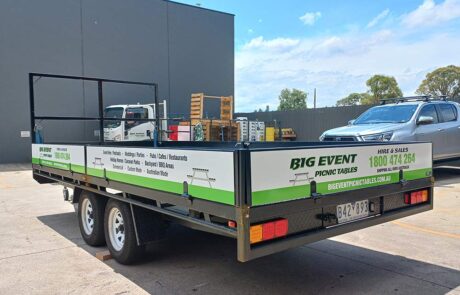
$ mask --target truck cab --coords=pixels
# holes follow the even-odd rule
[[[155,119],[155,104],[137,104],[127,105],[113,105],[109,106],[104,109],[104,118],[107,119],[113,118],[115,120],[104,120],[104,141],[140,141],[153,139],[153,135],[156,122],[154,121],[142,121],[148,119]],[[161,126],[162,130],[167,130],[166,101],[164,101],[158,105],[163,108],[160,110]]]

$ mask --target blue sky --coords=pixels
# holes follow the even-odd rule
[[[318,106],[332,106],[339,99],[352,92],[366,92],[365,82],[372,74],[382,74],[395,76],[405,95],[412,95],[427,73],[435,68],[451,64],[460,65],[460,0],[322,1],[291,0],[287,1],[257,0],[202,0],[190,1],[181,1],[193,5],[200,3],[202,7],[218,10],[235,14],[235,98],[237,111],[251,111],[269,105],[272,110],[278,106],[278,94],[282,88],[299,88],[309,93],[307,104],[312,107],[312,89],[317,88]]]

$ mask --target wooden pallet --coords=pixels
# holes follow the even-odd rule
[[[206,95],[203,93],[193,93],[191,96],[190,121],[186,121],[180,122],[180,125],[185,126],[191,125],[195,126],[200,123],[202,124],[204,137],[205,141],[222,141],[222,130],[224,133],[224,140],[238,140],[239,136],[239,124],[232,122],[233,118],[233,96],[214,96]],[[220,99],[220,119],[203,119],[204,109],[204,99]]]
[[[204,99],[220,99],[221,104],[220,105],[220,120],[233,120],[233,96],[210,96],[203,93],[195,93],[191,95],[191,100],[190,119],[202,119],[204,112]]]
[[[220,112],[221,110],[220,119],[223,120],[232,120],[233,118],[233,97],[231,96],[227,97],[221,97],[221,103]]]
[[[199,119],[203,118],[204,100],[204,94],[202,93],[196,93],[191,95],[191,105],[190,118],[193,119]]]

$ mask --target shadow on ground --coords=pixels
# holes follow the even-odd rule
[[[19,164],[1,164],[0,167],[0,172],[11,172],[24,171],[31,170],[31,163],[23,163]]]
[[[326,240],[245,263],[236,262],[236,244],[235,240],[177,226],[173,226],[169,231],[167,239],[151,247],[144,263],[133,266],[124,266],[111,259],[105,263],[109,266],[148,292],[158,294],[280,294],[338,293],[343,294],[357,293],[392,294],[444,294],[460,285],[460,271],[381,252],[374,251],[330,240]],[[74,213],[66,213],[38,217],[40,221],[55,231],[92,255],[106,248],[97,248],[86,246],[80,236],[76,217]]]
[[[442,166],[434,169],[433,173],[435,178],[435,186],[442,187],[448,187],[453,184],[457,184],[460,183],[460,166],[456,167],[450,166]]]

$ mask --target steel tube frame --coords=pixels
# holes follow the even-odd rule
[[[105,120],[127,121],[127,119],[104,118],[104,113],[103,84],[107,83],[126,84],[130,85],[149,86],[154,88],[155,119],[131,119],[129,120],[144,121],[154,121],[158,123],[154,125],[157,132],[159,127],[158,127],[160,120],[159,116],[158,87],[158,83],[139,82],[123,80],[106,79],[86,77],[80,76],[60,75],[41,73],[35,73],[33,72],[28,74],[29,84],[29,96],[30,116],[31,120],[30,124],[31,128],[31,139],[32,143],[36,143],[35,136],[35,124],[36,120],[78,120],[99,121],[100,135],[99,143],[104,143],[103,132],[103,124]],[[34,78],[36,77],[41,78],[64,79],[96,82],[98,86],[98,117],[74,116],[35,116],[35,99]]]

